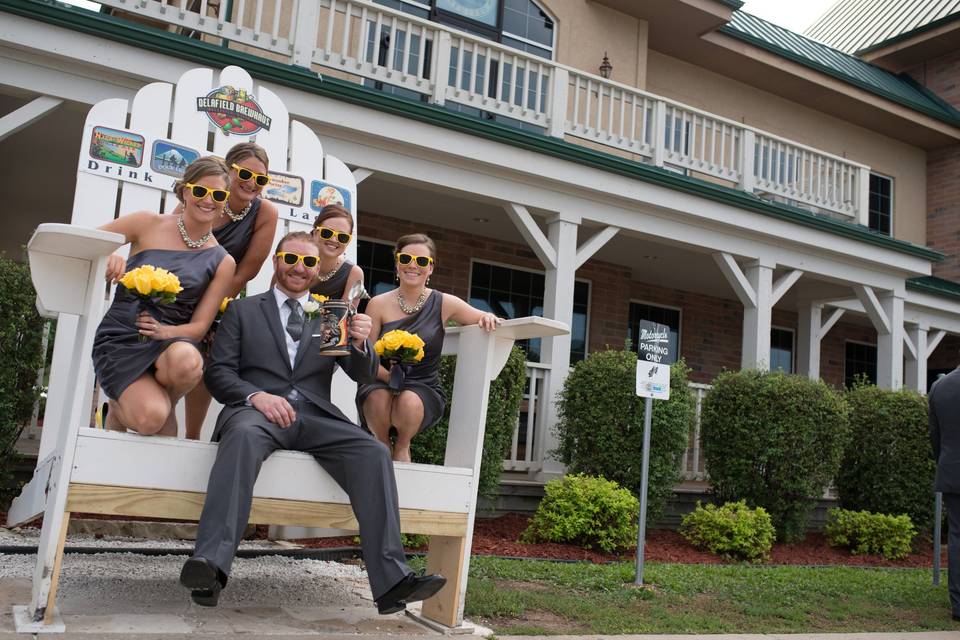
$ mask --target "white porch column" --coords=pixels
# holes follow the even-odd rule
[[[910,325],[906,328],[906,341],[908,349],[905,360],[904,385],[925,395],[927,390],[927,380],[928,338],[929,327],[922,324]]]
[[[855,285],[854,290],[864,309],[877,331],[877,386],[886,389],[899,390],[903,384],[903,363],[905,334],[903,326],[904,314],[904,295],[902,291],[886,291],[877,296],[872,288],[862,285]]]
[[[543,316],[572,326],[574,279],[577,263],[577,234],[580,216],[562,213],[550,218],[547,227],[547,236],[550,244],[556,252],[555,267],[546,269],[545,280]],[[553,431],[557,420],[556,400],[563,388],[569,369],[571,338],[570,333],[541,340],[541,362],[551,366],[542,391],[545,402],[541,403],[538,419],[536,453],[543,462],[540,479],[548,480],[563,473],[564,469],[561,462],[550,457],[549,452],[557,448],[559,444]]]
[[[838,308],[834,309],[825,321],[823,321],[823,305],[815,303],[807,303],[799,305],[799,322],[797,342],[797,372],[805,375],[812,380],[820,379],[820,360],[822,339],[829,331],[844,313],[844,309]]]
[[[790,287],[803,274],[799,271],[793,271],[784,276],[774,286],[773,279],[774,264],[766,260],[756,260],[746,264],[742,270],[731,254],[721,252],[713,255],[715,261],[744,306],[741,369],[769,370],[770,357],[770,341],[772,306]]]

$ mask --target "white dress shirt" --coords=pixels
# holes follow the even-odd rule
[[[285,303],[290,297],[274,285],[273,291],[279,310],[281,325],[286,342],[289,360],[292,368],[294,365],[299,343],[294,341],[290,335],[286,330],[287,322],[291,313],[291,309]],[[309,298],[310,293],[308,289],[301,297],[297,298],[298,303],[303,307],[304,304]],[[306,328],[306,317],[304,314],[304,328]]]

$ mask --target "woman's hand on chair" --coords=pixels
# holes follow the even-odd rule
[[[502,323],[502,319],[491,313],[484,313],[478,322],[479,326],[489,332],[491,331],[495,331],[498,325]]]
[[[105,278],[107,282],[112,284],[116,282],[124,275],[126,267],[126,259],[121,255],[114,253],[108,257],[105,275]]]

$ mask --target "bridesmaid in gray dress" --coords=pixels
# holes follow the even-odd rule
[[[222,160],[208,155],[187,166],[184,176],[175,186],[175,193],[184,205],[179,215],[165,215],[144,211],[125,215],[99,228],[122,234],[130,245],[129,268],[148,264],[170,270],[179,278],[183,289],[174,303],[145,310],[121,285],[98,329],[93,348],[94,367],[99,381],[110,401],[105,426],[110,429],[132,429],[143,435],[177,435],[173,409],[178,400],[198,383],[202,375],[203,361],[196,346],[207,331],[229,286],[235,267],[234,261],[213,237],[212,227],[227,197],[228,172]],[[107,279],[112,282],[119,280],[128,267],[120,256],[113,256],[108,260]]]
[[[228,186],[230,194],[221,213],[214,222],[213,233],[216,240],[234,259],[236,268],[227,293],[228,297],[236,297],[257,274],[267,260],[274,242],[278,220],[278,210],[274,204],[261,198],[261,193],[269,181],[269,156],[263,148],[251,141],[232,146],[224,160],[230,175]],[[186,435],[187,439],[198,439],[211,401],[211,397],[202,380],[185,396]],[[203,340],[202,348],[205,354],[212,343],[214,333],[212,329]]]
[[[443,415],[445,402],[439,382],[439,368],[445,327],[450,320],[460,325],[478,325],[488,331],[494,331],[501,320],[493,314],[476,309],[458,297],[426,288],[435,265],[436,249],[434,242],[424,234],[409,234],[398,239],[395,248],[395,265],[399,282],[398,288],[374,297],[368,304],[366,312],[373,320],[371,336],[381,336],[391,330],[402,329],[420,336],[425,342],[423,360],[413,365],[393,365],[403,367],[405,373],[399,392],[389,388],[390,372],[383,366],[379,367],[378,382],[361,387],[356,398],[362,422],[382,443],[391,448],[390,427],[396,428],[396,441],[392,448],[394,461],[411,461],[410,442],[417,433],[435,424]]]
[[[338,203],[324,206],[313,223],[313,236],[319,247],[321,260],[316,281],[311,287],[311,293],[329,297],[331,299],[342,299],[351,286],[358,281],[363,282],[364,276],[361,268],[345,258],[345,252],[353,237],[353,219],[349,211]]]

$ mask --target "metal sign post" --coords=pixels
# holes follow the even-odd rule
[[[649,456],[652,422],[653,399],[668,400],[670,390],[670,367],[667,363],[675,361],[677,355],[672,352],[669,338],[670,332],[669,327],[647,321],[640,321],[638,347],[639,357],[636,372],[636,395],[645,398],[641,485],[639,501],[638,531],[635,580],[636,585],[643,585],[645,535],[649,468]]]

